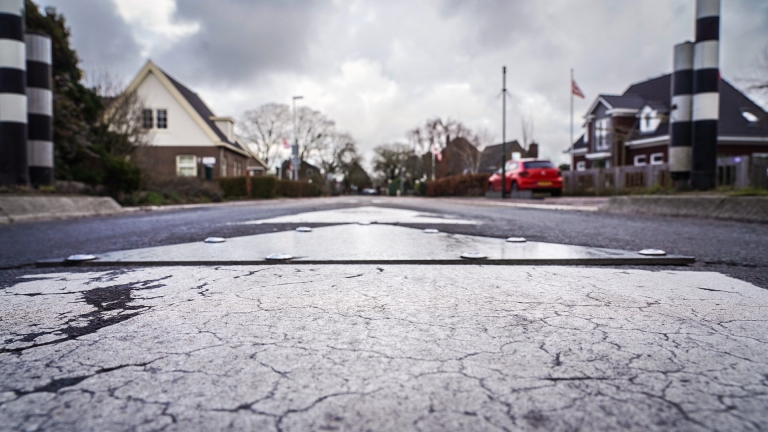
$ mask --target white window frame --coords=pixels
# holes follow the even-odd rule
[[[595,150],[597,151],[610,149],[611,145],[611,133],[610,133],[612,126],[611,117],[605,117],[594,121],[594,125],[595,131],[594,130],[595,138]]]
[[[636,155],[634,158],[634,166],[646,166],[647,164],[647,155],[643,154],[641,155]]]
[[[664,153],[662,152],[658,152],[660,153],[655,153],[651,154],[650,159],[650,164],[653,165],[660,165],[664,164]],[[658,161],[657,159],[658,156]]]
[[[176,168],[177,176],[182,177],[197,177],[197,157],[194,155],[176,155]],[[189,160],[182,161],[182,158],[186,158]]]
[[[154,127],[157,129],[167,130],[168,128],[168,110],[164,108],[161,108],[156,110],[155,115]],[[160,127],[160,118],[161,120],[160,114],[161,110],[164,114],[165,127]]]
[[[220,175],[222,177],[227,177],[228,165],[228,158],[225,156],[221,158]]]
[[[586,169],[586,161],[578,161],[576,164],[576,170],[579,171],[585,171]]]
[[[154,114],[153,110],[149,109],[143,109],[141,114],[142,116],[141,120],[142,128],[147,129],[153,129],[155,125],[154,118]],[[149,115],[149,126],[147,126],[147,115]]]

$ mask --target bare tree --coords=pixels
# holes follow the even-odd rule
[[[534,142],[533,136],[534,134],[534,120],[532,114],[523,115],[521,119],[521,130],[522,134],[523,148],[527,151],[529,148],[530,144]]]
[[[328,145],[318,151],[318,155],[319,165],[326,175],[336,175],[338,174],[345,175],[353,164],[359,163],[360,157],[358,154],[355,139],[348,133],[334,133],[328,137]]]
[[[406,134],[409,142],[418,153],[425,153],[430,151],[434,148],[443,150],[451,140],[459,137],[470,138],[472,134],[471,130],[462,123],[452,119],[444,120],[438,117],[426,121],[425,125],[413,129]]]
[[[104,112],[99,123],[94,129],[94,142],[101,142],[103,150],[112,157],[120,158],[130,156],[135,148],[149,145],[150,134],[149,129],[143,127],[142,120],[142,115],[145,105],[135,92],[127,92],[111,100]]]
[[[768,106],[768,47],[767,45],[751,72],[749,77],[743,80],[747,82],[747,90],[761,98],[764,106]]]
[[[335,134],[335,123],[319,111],[306,107],[302,107],[297,110],[296,117],[296,122],[297,136],[300,150],[299,155],[301,160],[305,160],[320,156],[331,144],[331,139]]]
[[[476,133],[472,133],[469,138],[467,138],[468,145],[457,145],[454,149],[461,160],[462,164],[468,172],[475,174],[479,171],[482,157],[482,153],[485,148],[493,143],[494,137],[492,133],[487,129],[481,128]]]
[[[373,161],[373,168],[375,172],[380,173],[387,179],[392,180],[397,178],[404,174],[409,160],[415,155],[415,151],[408,144],[396,143],[377,146],[374,150],[375,155]]]
[[[253,110],[246,111],[238,126],[243,137],[248,143],[247,150],[270,167],[285,152],[283,141],[291,139],[291,115],[290,108],[287,104],[267,103]]]

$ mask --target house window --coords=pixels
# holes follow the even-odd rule
[[[226,157],[222,157],[221,161],[220,174],[221,177],[227,177],[227,172],[228,160]]]
[[[645,166],[647,163],[647,156],[645,155],[638,155],[634,157],[634,166]]]
[[[651,155],[651,165],[659,165],[664,163],[664,154],[662,153],[655,153]]]
[[[610,148],[611,142],[610,143],[611,136],[610,132],[611,128],[611,118],[604,118],[595,121],[595,146],[596,150],[605,150]]]
[[[157,128],[160,129],[167,129],[168,125],[167,122],[168,122],[167,117],[167,110],[165,109],[158,109],[157,112]]]
[[[240,161],[234,161],[234,163],[233,170],[234,170],[233,174],[235,177],[239,177],[243,175],[242,164]]]
[[[143,128],[148,129],[152,129],[154,125],[153,118],[153,111],[150,109],[144,109],[142,112],[142,124]]]
[[[193,177],[197,176],[197,166],[196,159],[197,159],[195,155],[177,155],[176,159],[177,175],[183,177]]]
[[[586,170],[586,162],[584,161],[578,161],[576,165],[576,170],[578,171],[582,171]]]

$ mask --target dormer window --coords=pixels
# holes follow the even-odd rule
[[[639,125],[640,133],[646,134],[655,132],[659,125],[661,121],[658,114],[657,110],[648,105],[642,108],[638,117],[640,118]]]

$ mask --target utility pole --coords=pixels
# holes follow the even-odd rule
[[[506,79],[506,66],[503,66],[502,70],[503,74],[502,105],[502,154],[501,158],[502,168],[502,179],[501,183],[502,187],[502,198],[506,198],[507,194],[506,187],[506,100],[507,96]]]
[[[573,128],[573,108],[574,100],[573,96],[574,70],[572,67],[570,71],[571,75],[571,80],[570,103],[570,139],[569,143],[570,147],[570,154],[571,158],[570,167],[570,171],[574,171],[574,151]]]
[[[301,160],[300,162],[299,158],[299,150],[297,133],[296,116],[296,100],[303,99],[303,96],[293,96],[293,127],[294,143],[292,147],[293,174],[292,174],[294,182],[299,180],[299,172]]]

